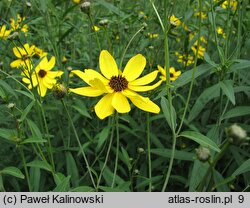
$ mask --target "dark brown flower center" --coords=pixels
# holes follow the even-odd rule
[[[38,73],[38,76],[41,78],[45,77],[47,73],[45,70],[41,69]]]
[[[173,78],[174,76],[174,74],[172,73],[170,73],[170,78]]]
[[[124,90],[128,87],[128,82],[125,77],[123,77],[120,75],[116,76],[112,76],[110,80],[109,84],[112,89],[114,89],[115,92],[118,92]]]

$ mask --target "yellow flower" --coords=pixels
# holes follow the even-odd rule
[[[174,67],[170,67],[170,81],[174,81],[175,80],[181,75],[181,71],[176,71]],[[159,65],[157,65],[158,70],[161,74],[160,78],[164,81],[166,81],[166,72],[165,68],[163,68]]]
[[[194,54],[198,53],[197,54],[198,58],[203,58],[204,56],[205,51],[206,49],[202,46],[200,44],[198,48],[198,41],[195,41],[195,42],[192,46],[191,48]]]
[[[203,12],[197,12],[193,15],[196,16],[202,17],[200,18],[202,19],[206,19],[207,18],[207,14]]]
[[[148,33],[149,38],[153,39],[154,38],[158,38],[159,34],[155,33]]]
[[[48,55],[48,53],[43,51],[41,48],[35,46],[34,49],[34,53],[41,58]]]
[[[184,54],[180,54],[177,52],[175,52],[175,54],[177,57],[177,62],[181,63],[185,66],[188,66],[194,63],[194,57],[192,55],[188,54],[189,55]]]
[[[74,3],[79,4],[81,1],[82,0],[72,0]]]
[[[236,11],[237,7],[237,1],[235,0],[230,0],[230,5],[228,1],[224,1],[221,5],[222,8],[227,9],[229,5],[231,7],[233,11]]]
[[[100,119],[104,119],[114,113],[115,109],[119,113],[125,113],[130,112],[131,108],[127,98],[129,98],[134,105],[139,108],[145,111],[155,113],[159,113],[160,109],[157,105],[148,98],[147,97],[143,97],[134,91],[141,92],[152,90],[159,86],[162,81],[158,81],[156,84],[148,86],[144,86],[154,81],[157,77],[158,71],[156,70],[140,78],[138,78],[143,71],[146,65],[146,61],[145,57],[139,54],[131,58],[126,65],[124,71],[122,72],[119,70],[115,60],[109,52],[105,50],[100,52],[99,63],[100,69],[102,74],[92,69],[87,69],[83,72],[79,70],[74,70],[71,72],[78,76],[85,82],[91,86],[70,89],[71,92],[81,95],[91,97],[96,97],[105,94],[101,99],[95,106],[94,108],[97,115]]]
[[[175,26],[180,26],[182,23],[179,19],[174,16],[176,15],[171,15],[170,18],[170,24],[174,25]]]
[[[222,36],[225,40],[226,37],[226,34],[222,28],[221,27],[217,27],[217,34],[222,35]]]
[[[13,50],[14,55],[18,58],[18,59],[12,62],[11,62],[10,66],[13,68],[19,67],[22,66],[26,66],[31,64],[31,60],[30,58],[35,54],[34,50],[35,46],[34,45],[30,46],[28,45],[30,44],[26,43],[23,48],[19,47],[14,47]]]
[[[11,30],[6,30],[6,25],[2,25],[1,27],[0,25],[0,38],[6,39],[10,34],[11,32]]]
[[[51,70],[55,65],[55,58],[54,56],[48,61],[47,57],[44,57],[35,68],[33,71],[32,66],[30,63],[28,66],[22,73],[23,77],[22,81],[27,84],[29,89],[36,87],[37,87],[38,94],[42,97],[44,97],[47,91],[47,89],[52,89],[53,87],[56,83],[56,77],[60,77],[63,73],[62,71],[51,71]]]
[[[96,32],[100,30],[101,29],[97,26],[95,24],[92,28],[93,31]]]
[[[17,18],[16,20],[12,18],[10,18],[10,24],[13,31],[19,30],[25,33],[28,32],[28,25],[26,24],[22,25],[24,24],[22,24],[25,19],[25,17],[22,18],[18,13]]]

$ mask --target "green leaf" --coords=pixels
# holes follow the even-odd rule
[[[0,139],[1,137],[3,138],[9,141],[9,142],[13,142],[13,139],[16,138],[17,134],[16,130],[10,129],[8,129],[0,128]]]
[[[233,64],[231,67],[230,67],[233,72],[235,72],[239,70],[248,68],[250,71],[250,61],[248,60],[238,59],[234,61],[238,63]]]
[[[71,152],[67,152],[65,153],[66,157],[66,163],[67,171],[67,175],[70,175],[71,177],[71,182],[73,186],[79,186],[79,174],[76,162],[75,161],[74,157],[73,157]]]
[[[31,167],[35,167],[46,170],[50,172],[52,172],[52,168],[51,165],[44,161],[36,160],[33,161],[28,163],[27,162],[27,166]]]
[[[47,140],[36,137],[30,137],[26,139],[21,142],[21,144],[38,143],[43,143],[47,142]]]
[[[110,130],[110,126],[106,126],[106,128],[105,126],[99,134],[98,133],[99,140],[98,138],[98,143],[96,149],[97,152],[99,152],[104,143],[108,138]]]
[[[215,143],[209,138],[198,132],[192,131],[185,131],[183,132],[179,135],[179,136],[183,137],[188,138],[200,144],[201,146],[206,147],[207,147],[218,152],[220,152],[220,150],[216,143]]]
[[[228,98],[232,103],[234,106],[235,104],[235,97],[234,93],[233,82],[230,80],[226,80],[219,82],[219,84],[223,92]]]
[[[86,107],[85,103],[80,100],[76,100],[75,103],[75,105],[71,106],[82,115],[89,118],[92,118],[88,112]]]
[[[231,109],[226,113],[223,115],[222,119],[226,119],[242,116],[249,115],[250,113],[250,107],[248,106],[239,106],[237,107],[236,107],[232,109]]]
[[[55,192],[67,192],[69,190],[70,186],[70,176],[66,176],[68,177],[64,178],[60,184],[56,186],[56,188],[52,191]]]
[[[191,110],[189,115],[188,120],[190,122],[196,118],[200,113],[208,102],[215,98],[219,96],[219,84],[216,84],[204,90],[201,94],[196,100],[196,101]]]
[[[95,191],[95,189],[91,187],[87,186],[81,186],[77,187],[73,189],[70,190],[70,192],[91,192]]]
[[[114,188],[103,186],[99,186],[99,188],[105,192],[123,192],[125,191],[119,188]]]
[[[33,136],[40,139],[41,140],[42,140],[42,136],[41,132],[38,127],[32,120],[28,119],[26,119],[29,127],[31,131]]]
[[[175,153],[174,158],[180,160],[189,161],[193,161],[195,157],[195,154],[193,153],[187,152],[185,151],[175,150]],[[170,158],[172,153],[172,149],[160,148],[156,148],[158,149],[151,149],[151,153],[158,155],[162,157]]]
[[[209,168],[209,164],[207,163],[200,162],[199,160],[195,160],[192,170],[190,178],[189,186],[189,190],[187,191],[192,192],[196,191],[197,188],[200,183],[204,177],[206,173],[208,168]]]
[[[26,118],[28,114],[31,110],[35,103],[35,101],[32,101],[24,110],[22,113],[22,115],[20,119],[22,121]]]
[[[117,7],[112,4],[102,0],[98,0],[97,3],[97,4],[101,5],[112,12],[122,17],[126,16],[125,15],[124,12],[123,12]]]
[[[36,167],[30,167],[30,182],[33,189],[32,190],[33,192],[37,192],[40,191],[41,185],[40,186],[41,174],[41,169]]]
[[[17,96],[15,92],[10,85],[5,82],[6,81],[0,80],[0,84],[6,91],[7,92],[11,94],[17,99]]]
[[[171,108],[168,101],[165,97],[162,97],[161,100],[161,107],[166,120],[167,120],[167,122],[170,128],[174,131],[176,127],[176,113],[174,108],[171,104]]]
[[[181,74],[173,83],[174,87],[177,88],[187,84],[187,83],[191,82],[192,78],[193,70],[195,69],[191,69]],[[194,78],[196,78],[207,73],[212,73],[214,72],[210,69],[213,69],[214,67],[208,64],[204,64],[202,65],[198,65],[200,66],[196,67],[196,72]]]
[[[227,183],[234,179],[234,177],[230,177],[230,180],[225,180],[223,177],[218,171],[214,170],[213,172],[213,176],[215,185],[214,185],[213,189],[215,189],[219,192],[230,192],[230,188],[228,187]]]
[[[34,101],[35,101],[34,95],[25,91],[19,90],[16,89],[15,91],[20,93],[21,94],[22,94]]]
[[[249,159],[245,161],[241,166],[236,169],[232,175],[233,176],[238,176],[239,175],[250,171],[250,159]]]
[[[19,178],[24,179],[25,177],[23,174],[18,168],[10,166],[11,167],[7,167],[0,171],[1,174],[9,175]]]

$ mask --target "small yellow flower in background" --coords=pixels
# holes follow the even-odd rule
[[[193,14],[195,15],[193,16],[197,16],[202,18],[200,19],[207,19],[207,14],[203,12],[197,12]]]
[[[63,56],[62,59],[62,63],[66,63],[68,60],[66,56]]]
[[[72,0],[74,3],[79,4],[81,1],[82,0]]]
[[[224,31],[221,27],[217,27],[216,32],[217,30],[217,34],[222,35],[222,36],[225,40],[226,36],[226,35]]]
[[[196,41],[192,46],[191,48],[194,54],[198,53],[197,54],[198,58],[201,58],[201,60],[204,56],[204,54],[206,50],[203,46],[199,45],[198,47],[198,41]]]
[[[230,0],[230,4],[229,3],[229,1],[224,1],[221,5],[221,6],[223,9],[227,9],[229,5],[230,6],[234,12],[235,10],[236,12],[237,6],[237,1],[235,0]]]
[[[181,19],[176,18],[175,15],[171,15],[170,18],[170,24],[172,24],[174,26],[179,26],[183,23],[179,20]]]
[[[36,46],[34,48],[34,53],[41,58],[48,55],[48,53],[43,51],[42,49]]]
[[[52,89],[55,84],[57,83],[56,78],[56,77],[60,77],[63,73],[62,71],[50,71],[54,68],[55,64],[55,57],[53,56],[49,61],[46,56],[42,58],[42,59],[35,68],[33,71],[31,63],[27,66],[29,67],[24,69],[22,73],[22,76],[24,76],[22,80],[24,83],[28,84],[28,88],[31,89],[35,87],[37,87],[38,94],[42,97],[46,96],[47,89]]]
[[[13,68],[17,68],[21,66],[26,66],[31,64],[31,60],[30,58],[35,55],[34,49],[35,47],[34,45],[30,46],[29,45],[27,42],[22,49],[22,47],[14,47],[13,50],[14,55],[18,58],[18,59],[10,63],[10,66]]]
[[[185,54],[181,54],[177,52],[175,52],[175,54],[177,57],[177,62],[181,63],[185,66],[188,66],[194,63],[194,57],[192,55],[188,54],[189,55]]]
[[[100,30],[101,29],[97,26],[95,24],[92,28],[93,31],[96,32]]]
[[[154,38],[158,38],[159,36],[159,34],[157,33],[148,33],[149,38],[154,39]]]
[[[175,80],[181,75],[181,71],[176,71],[174,67],[170,67],[170,81],[174,81]],[[164,81],[166,81],[166,72],[165,68],[164,68],[159,65],[157,65],[157,67],[158,69],[161,74],[160,78]]]
[[[12,31],[16,31],[19,30],[25,33],[27,33],[29,28],[27,24],[23,24],[23,22],[25,19],[25,17],[21,17],[19,13],[17,16],[17,19],[16,20],[12,18],[10,18],[10,22],[11,28]]]
[[[11,31],[12,30],[7,30],[6,27],[6,25],[2,25],[1,27],[0,25],[0,38],[5,39],[10,35]]]
[[[140,78],[139,77],[142,73],[146,65],[146,61],[145,57],[140,54],[138,54],[130,59],[122,72],[119,70],[115,60],[109,52],[105,50],[100,52],[99,63],[100,69],[102,74],[92,69],[87,69],[83,72],[79,70],[74,70],[71,72],[78,76],[85,82],[90,86],[71,89],[70,88],[70,92],[85,96],[92,97],[96,97],[105,94],[101,99],[95,106],[94,109],[97,115],[101,120],[113,114],[115,110],[119,113],[128,113],[131,109],[130,105],[127,98],[137,107],[142,110],[149,112],[156,113],[160,113],[160,108],[153,102],[147,97],[144,97],[135,92],[143,92],[153,90],[161,84],[161,80],[154,84],[149,86],[144,86],[154,81],[157,77],[158,71],[156,70]]]
[[[143,18],[145,20],[149,19],[148,18],[143,11],[139,11],[138,15],[139,13],[139,18]]]

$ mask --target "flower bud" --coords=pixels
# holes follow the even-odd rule
[[[90,13],[90,9],[91,3],[89,1],[85,1],[87,2],[84,2],[80,5],[81,11],[89,15]]]
[[[138,154],[144,154],[145,152],[146,151],[142,148],[140,146],[137,150]]]
[[[12,110],[13,109],[14,109],[16,105],[14,104],[16,103],[9,103],[7,106],[8,108]]]
[[[207,159],[209,159],[211,155],[210,154],[210,150],[208,148],[200,146],[198,149],[196,149],[195,148],[197,157],[201,162],[205,162],[209,160]]]
[[[230,142],[236,145],[240,144],[247,140],[247,135],[246,131],[236,124],[233,124],[233,125],[226,129],[226,133],[229,140],[229,142]]]
[[[109,19],[103,19],[99,21],[99,25],[102,26],[106,27],[107,26],[109,21],[107,20]]]
[[[56,84],[53,88],[53,96],[57,99],[61,99],[67,94],[67,90],[63,84]]]

